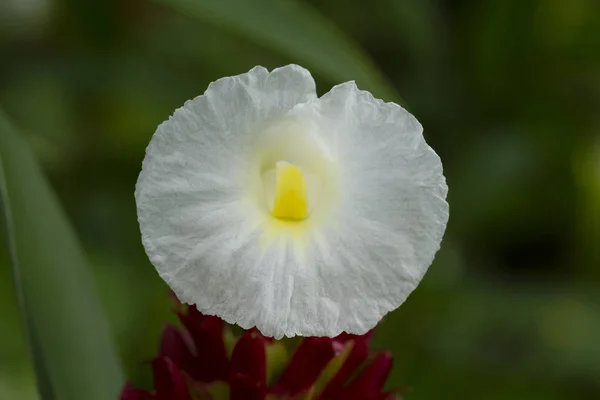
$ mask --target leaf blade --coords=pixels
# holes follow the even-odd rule
[[[356,80],[360,87],[370,91],[376,96],[388,101],[404,103],[401,98],[364,50],[330,21],[309,5],[292,0],[156,0],[154,1],[173,8],[186,15],[227,29],[249,38],[295,60],[316,71],[334,82]]]
[[[102,311],[94,293],[93,278],[84,254],[51,188],[45,179],[27,143],[16,132],[0,109],[0,188],[1,202],[10,254],[14,283],[36,373],[38,377],[38,388],[43,399],[115,399],[123,382],[121,368],[110,338],[108,326],[102,315]]]
[[[30,354],[33,360],[33,366],[35,373],[38,392],[43,400],[54,400],[54,395],[49,376],[44,367],[43,358],[42,354],[39,348],[39,342],[33,329],[32,318],[28,310],[24,293],[22,289],[22,281],[19,266],[18,255],[14,238],[14,233],[12,217],[10,211],[10,202],[8,196],[4,171],[1,155],[0,152],[0,210],[2,210],[2,222],[7,244],[10,261],[11,273],[22,325],[25,341],[29,348]]]

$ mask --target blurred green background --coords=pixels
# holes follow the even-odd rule
[[[0,0],[0,105],[33,148],[84,245],[129,380],[148,386],[149,372],[143,362],[153,356],[164,320],[171,320],[166,287],[147,260],[140,242],[133,192],[145,148],[157,125],[188,99],[200,94],[216,78],[247,72],[254,64],[272,68],[293,62],[312,69],[320,95],[339,82],[352,79],[386,100],[402,101],[424,125],[427,140],[442,158],[450,190],[451,217],[442,247],[426,278],[403,306],[388,316],[377,333],[375,347],[392,351],[396,360],[389,386],[407,386],[406,399],[490,399],[533,400],[600,399],[600,3],[595,0],[390,0],[234,1],[186,0],[150,2],[139,0]],[[4,248],[0,248],[0,399],[36,399],[35,384]]]

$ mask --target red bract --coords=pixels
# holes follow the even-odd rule
[[[344,391],[344,399],[349,400],[376,400],[388,398],[389,394],[382,393],[385,382],[391,370],[393,362],[392,357],[389,353],[379,353],[371,363],[364,368],[361,372],[349,385]]]
[[[120,400],[143,400],[151,397],[151,394],[145,391],[137,389],[132,386],[128,382],[123,389],[120,396]]]
[[[183,374],[173,362],[169,358],[163,357],[159,357],[152,361],[152,365],[154,374],[155,393],[152,399],[161,400],[191,400],[186,380]]]
[[[366,335],[360,336],[343,334],[335,338],[343,343],[352,342],[352,348],[347,358],[335,376],[328,383],[322,395],[323,399],[331,398],[331,399],[343,397],[344,386],[351,376],[369,357],[369,346],[373,331],[369,331]]]
[[[160,356],[169,358],[172,362],[183,370],[189,371],[194,363],[195,346],[186,331],[177,327],[167,324],[163,330],[160,346],[159,354]]]
[[[232,353],[230,369],[230,400],[261,400],[265,398],[266,388],[266,340],[258,332],[248,331],[238,341]]]
[[[303,340],[294,353],[287,368],[271,391],[274,395],[294,396],[305,391],[311,387],[327,364],[331,361],[336,354],[335,346],[335,341],[329,338],[323,338],[311,337]]]
[[[191,364],[186,371],[195,379],[204,382],[211,382],[219,380],[226,380],[228,376],[228,360],[225,347],[224,338],[224,321],[217,317],[203,315],[194,307],[188,307],[187,313],[179,313],[179,318],[189,333],[195,346],[192,350],[192,360]]]
[[[285,356],[269,357],[274,350],[283,348],[281,344],[263,336],[255,329],[247,331],[237,340],[230,334],[223,320],[216,317],[203,315],[193,306],[188,307],[177,303],[177,311],[183,327],[165,326],[161,339],[159,356],[152,362],[155,389],[153,393],[137,389],[128,384],[122,389],[121,400],[266,400],[299,400],[399,400],[395,393],[382,391],[392,367],[392,356],[388,353],[379,353],[370,360],[369,344],[373,331],[361,336],[343,334],[335,338],[312,337],[303,339],[296,348],[289,359]],[[227,333],[231,339],[230,356],[228,354],[225,337]],[[272,379],[273,371],[280,371],[279,376]]]
[[[192,400],[188,388],[184,375],[170,359],[165,357],[157,357],[152,362],[153,375],[155,387],[154,393],[151,393],[133,388],[130,384],[127,384],[122,391],[120,398],[122,400],[144,400],[148,399],[157,400]]]

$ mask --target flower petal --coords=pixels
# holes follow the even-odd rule
[[[291,278],[294,291],[289,301],[286,332],[309,335],[335,336],[344,331],[356,334],[363,334],[374,327],[382,317],[402,304],[424,276],[438,249],[448,220],[447,188],[440,159],[424,140],[421,126],[416,119],[399,105],[375,99],[370,93],[359,90],[352,81],[335,87],[320,99],[297,106],[291,113],[301,120],[310,120],[339,169],[339,202],[332,207],[327,220],[321,222],[312,234],[308,250],[300,257],[290,256],[286,261],[287,265],[296,265],[296,272]]]
[[[245,74],[221,79],[211,84],[203,95],[185,103],[170,119],[159,126],[148,147],[136,188],[135,194],[143,244],[150,259],[160,275],[184,303],[195,304],[205,314],[218,315],[230,323],[239,323],[244,329],[257,325],[257,314],[265,308],[256,302],[256,294],[264,284],[254,272],[261,257],[258,250],[248,258],[245,249],[256,247],[259,225],[248,216],[257,213],[249,205],[245,186],[249,180],[260,179],[258,172],[249,167],[253,160],[252,148],[255,144],[256,133],[277,122],[296,105],[316,98],[314,81],[308,71],[298,66],[290,65],[270,72],[259,66]]]
[[[424,142],[421,125],[402,107],[375,99],[367,92],[358,90],[353,82],[337,86],[320,99],[315,99],[314,82],[307,71],[295,65],[268,72],[260,66],[241,76],[222,79],[210,85],[205,94],[189,102],[159,127],[150,144],[135,191],[143,242],[152,263],[182,301],[196,305],[199,310],[245,328],[256,326],[263,334],[277,338],[296,335],[333,337],[344,331],[361,335],[372,329],[385,314],[401,305],[420,282],[438,250],[448,217],[447,188],[438,155]],[[288,235],[278,234],[265,246],[264,212],[256,207],[256,187],[261,186],[260,164],[256,164],[256,151],[266,142],[270,142],[268,162],[279,161],[270,151],[284,147],[284,160],[299,159],[298,168],[319,164],[312,172],[326,171],[319,196],[326,199],[327,207],[315,206],[309,219],[298,223],[303,233],[302,243]]]

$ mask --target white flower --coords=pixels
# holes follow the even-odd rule
[[[259,66],[245,74],[220,79],[210,85],[204,94],[186,102],[170,119],[159,126],[148,147],[135,192],[143,243],[150,260],[181,301],[196,305],[199,310],[247,328],[255,326],[266,336],[334,336],[342,332],[362,334],[375,326],[385,314],[401,305],[422,279],[439,247],[448,218],[447,189],[440,159],[425,142],[419,122],[401,106],[376,99],[368,92],[359,90],[353,82],[342,83],[318,99],[310,72],[294,64],[269,71]]]

